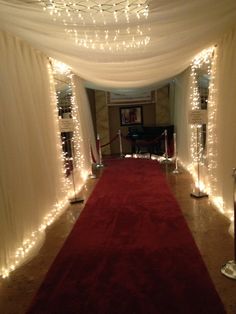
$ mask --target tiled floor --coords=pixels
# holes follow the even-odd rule
[[[195,199],[190,196],[192,182],[190,177],[186,172],[176,175],[172,174],[173,165],[162,165],[164,171],[170,184],[170,186],[180,205],[187,222],[199,248],[203,258],[207,266],[212,279],[221,298],[226,308],[228,314],[236,314],[236,281],[224,277],[220,272],[221,265],[227,261],[233,259],[233,238],[228,234],[229,223],[227,219],[215,210],[207,198]],[[32,260],[11,274],[9,278],[5,279],[0,279],[0,314],[24,314],[33,296],[36,292],[46,273],[50,265],[63,244],[73,225],[83,208],[85,204],[74,204],[51,226],[47,230],[45,243],[37,256]],[[96,184],[97,179],[89,179],[82,192],[83,198],[87,199]]]

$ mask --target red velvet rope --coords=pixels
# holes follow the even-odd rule
[[[143,140],[138,140],[138,143],[146,145],[145,144],[149,145],[147,144],[154,144],[158,142],[159,142],[159,141],[165,133],[164,131],[162,134],[154,139],[149,141]],[[133,141],[132,139],[128,139],[128,138],[121,134],[122,138],[123,138],[127,141],[129,142],[133,142]]]
[[[102,145],[101,144],[101,148],[102,148],[110,144],[115,140],[117,139],[118,135],[118,134],[107,143]]]
[[[154,144],[158,143],[163,136],[164,134],[165,136],[165,130],[161,135],[152,140],[148,141],[142,140],[138,140],[138,143],[136,144],[147,145]],[[102,148],[108,145],[109,145],[116,140],[119,136],[119,134],[116,134],[109,142],[100,146]],[[133,140],[131,139],[129,139],[121,133],[122,134],[120,134],[122,138],[129,142],[133,142]],[[97,140],[97,149],[99,149],[99,144],[100,140]]]

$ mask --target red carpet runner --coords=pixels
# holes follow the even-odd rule
[[[223,306],[210,279],[196,246],[176,201],[172,195],[157,162],[141,159],[133,160],[112,160],[95,188],[75,226],[55,260],[34,300],[28,313],[53,314],[59,313],[64,314],[160,314],[216,314],[225,313]]]

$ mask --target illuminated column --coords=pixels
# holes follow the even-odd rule
[[[193,59],[191,66],[191,83],[190,106],[190,110],[201,110],[201,101],[199,92],[198,83],[197,70],[201,68],[203,65],[207,65],[209,77],[211,73],[211,63],[212,57],[214,50],[214,46],[204,50]],[[202,132],[199,132],[198,137],[196,137],[196,130],[194,125],[190,125],[190,148],[192,163],[187,167],[196,182],[198,179],[198,169],[195,169],[195,165],[198,163],[199,155],[199,151],[203,152],[202,137]],[[202,181],[199,183],[203,189],[206,189]],[[199,166],[203,165],[201,161]],[[202,156],[204,160],[206,156]]]

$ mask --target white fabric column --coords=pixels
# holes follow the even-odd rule
[[[98,161],[98,155],[96,146],[94,128],[93,126],[91,112],[89,103],[86,91],[82,79],[75,75],[73,75],[73,82],[74,88],[73,92],[75,96],[76,106],[78,110],[78,114],[79,116],[82,134],[84,146],[84,149],[85,165],[88,170],[89,166],[91,169],[91,150],[96,161]]]
[[[215,127],[214,131],[214,138],[212,141],[208,137],[208,144],[207,144],[211,151],[211,156],[208,156],[210,163],[211,161],[210,157],[214,158],[214,167],[209,168],[209,185],[214,186],[213,193],[214,191],[213,199],[221,209],[224,214],[231,219],[233,218],[233,187],[232,168],[236,166],[236,107],[235,103],[236,95],[236,88],[235,84],[236,80],[236,29],[233,29],[232,31],[225,35],[218,45],[216,67],[215,90],[212,101],[215,106],[212,110],[215,109],[215,124],[211,127]]]
[[[61,147],[55,110],[55,103],[52,103],[52,94],[48,71],[48,60],[44,55],[36,51],[20,40],[3,32],[0,32],[0,49],[1,53],[0,74],[1,78],[0,91],[1,106],[0,125],[0,145],[1,149],[0,160],[0,268],[0,274],[5,276],[26,258],[32,254],[32,249],[44,234],[43,230],[59,213],[65,204],[66,191],[61,154]]]
[[[190,108],[190,100],[189,102],[190,96],[190,68],[185,71],[175,79],[175,95],[174,118],[174,122],[176,130],[178,148],[177,146],[179,160],[186,169],[191,163],[190,142],[190,126],[188,122],[188,115]]]

